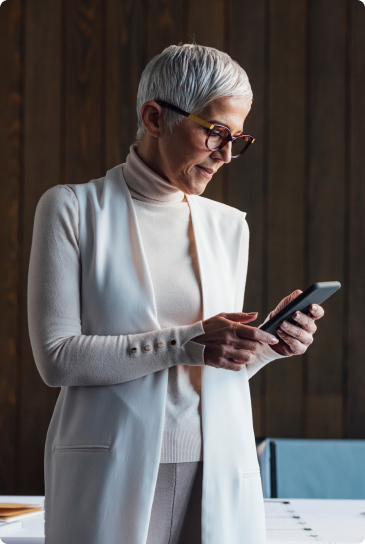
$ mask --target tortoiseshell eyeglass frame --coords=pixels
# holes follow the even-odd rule
[[[156,100],[155,102],[162,107],[169,109],[177,113],[182,115],[200,125],[208,129],[207,138],[206,136],[205,144],[208,150],[213,151],[217,151],[223,148],[230,140],[232,144],[238,139],[242,139],[246,141],[246,145],[240,153],[236,155],[232,156],[232,158],[236,158],[240,157],[255,140],[252,136],[242,134],[236,137],[233,137],[228,127],[223,126],[209,123],[200,118],[164,101]],[[209,148],[208,143],[209,138],[214,129],[217,128],[222,128],[228,131],[229,135],[228,136],[219,147],[213,149]]]

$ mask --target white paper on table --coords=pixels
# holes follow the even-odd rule
[[[0,537],[5,536],[12,533],[12,532],[16,532],[22,529],[23,525],[23,521],[12,521],[14,522],[4,524],[0,524]]]
[[[9,537],[5,536],[0,539],[0,544],[45,544],[45,537]]]
[[[292,516],[289,518],[266,518],[266,530],[298,530],[302,531],[310,526],[301,518],[293,518]]]
[[[314,499],[310,500],[294,499],[289,502],[295,510],[299,513],[312,529],[314,529],[324,542],[330,542],[341,543],[351,542],[354,544],[359,544],[364,542],[365,532],[365,516],[361,513],[365,511],[365,500],[326,500]]]
[[[286,541],[280,540],[270,540],[270,544],[298,544],[298,541],[296,540],[284,540]],[[344,541],[339,542],[329,541],[321,541],[323,540],[319,541],[322,542],[324,544],[356,544],[353,542],[342,542]],[[365,544],[364,541],[360,543],[357,544]]]
[[[13,521],[25,520],[35,516],[44,515],[44,509],[40,510],[39,511],[26,513],[18,516],[14,516],[10,518],[6,519],[2,519],[0,522],[0,526],[4,525],[5,524],[15,522]]]
[[[298,542],[318,542],[323,544],[323,540],[318,535],[295,510],[289,501],[274,501],[266,500],[264,504],[265,508],[265,512],[267,539],[269,544],[275,541],[287,543],[291,541]]]

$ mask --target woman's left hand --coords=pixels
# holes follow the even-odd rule
[[[324,311],[322,307],[313,303],[309,309],[310,313],[307,315],[301,312],[295,312],[292,317],[296,321],[298,325],[294,325],[284,320],[280,325],[277,331],[280,340],[278,344],[274,345],[270,345],[270,348],[281,355],[286,356],[304,354],[313,341],[313,335],[317,329],[315,321],[323,317]],[[290,295],[284,298],[270,315],[270,319],[282,309],[299,295],[303,291],[297,290]]]

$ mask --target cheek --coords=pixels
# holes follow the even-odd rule
[[[166,138],[164,144],[166,161],[169,166],[169,175],[182,179],[186,176],[194,175],[194,167],[198,164],[204,163],[211,152],[206,148],[204,136],[192,130],[184,130],[183,127],[179,127],[180,130]]]
[[[189,134],[181,143],[178,153],[180,161],[181,167],[180,171],[188,173],[198,164],[202,164],[210,153],[210,151],[206,148],[204,138],[198,138],[193,135]]]

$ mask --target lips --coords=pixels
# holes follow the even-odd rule
[[[211,178],[216,171],[213,169],[205,167],[198,165],[197,166],[197,167],[199,170],[205,177],[210,178]]]

